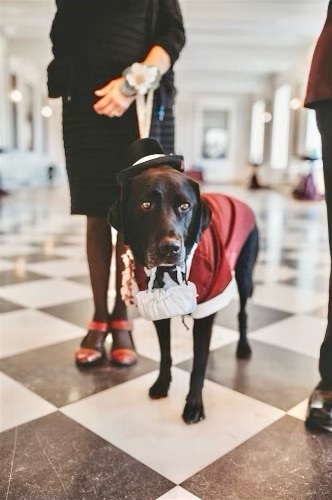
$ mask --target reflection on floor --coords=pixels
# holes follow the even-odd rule
[[[236,301],[219,314],[215,325],[204,395],[207,419],[198,425],[186,426],[180,418],[188,386],[192,355],[191,334],[186,332],[180,321],[173,321],[173,383],[167,400],[150,401],[146,393],[156,377],[159,354],[153,326],[137,316],[133,310],[135,340],[140,357],[138,365],[129,369],[117,369],[107,364],[89,371],[78,371],[73,362],[73,353],[92,314],[92,304],[84,252],[84,217],[69,217],[66,193],[62,188],[48,190],[39,188],[22,191],[3,200],[1,208],[2,227],[0,261],[1,301],[1,422],[0,447],[1,464],[0,497],[8,499],[41,499],[188,500],[192,499],[213,500],[331,499],[332,469],[332,435],[308,433],[303,424],[307,397],[318,380],[317,359],[326,324],[329,260],[324,203],[299,203],[273,191],[250,193],[238,188],[222,189],[247,200],[257,214],[261,235],[261,251],[255,275],[256,287],[249,309],[250,335],[253,352],[253,360],[237,362],[234,356],[237,334],[236,316],[238,305]],[[115,291],[110,290],[110,304]]]

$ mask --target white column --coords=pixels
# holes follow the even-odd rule
[[[53,112],[52,117],[48,119],[48,155],[50,162],[54,164],[64,170],[65,165],[64,152],[63,146],[62,131],[62,103],[60,99],[55,99],[50,101]]]
[[[8,52],[7,41],[4,35],[0,33],[0,148],[6,148],[10,146],[10,139],[8,123],[10,123],[9,91],[8,84]]]

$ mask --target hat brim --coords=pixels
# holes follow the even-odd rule
[[[184,170],[184,165],[183,156],[179,155],[166,155],[161,157],[148,160],[138,164],[122,170],[117,174],[117,180],[119,184],[123,184],[126,180],[132,177],[136,176],[145,170],[152,167],[166,165],[164,166],[169,166],[181,172],[185,171]]]

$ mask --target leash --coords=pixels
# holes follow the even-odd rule
[[[153,104],[154,90],[150,89],[146,95],[138,94],[136,98],[136,108],[138,124],[140,138],[145,138],[149,137],[151,125],[152,118]]]

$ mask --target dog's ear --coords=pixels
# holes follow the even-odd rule
[[[119,232],[123,232],[122,216],[121,201],[120,196],[118,196],[116,200],[109,210],[107,220],[109,225],[110,225]]]
[[[129,245],[129,222],[126,215],[127,213],[127,196],[125,187],[122,187],[119,195],[114,203],[109,210],[107,219],[109,224],[115,229],[119,232],[123,234],[124,242],[125,245]]]
[[[120,197],[119,195],[109,210],[107,216],[107,221],[111,227],[112,226],[115,229],[121,233],[122,233],[122,227],[121,206],[121,202]]]
[[[200,191],[198,183],[189,178],[189,181],[195,193],[197,203],[195,212],[194,212],[192,221],[190,225],[187,242],[187,246],[191,246],[195,243],[198,243],[204,230],[209,226],[211,219],[211,212],[209,207],[205,201],[201,197]]]

